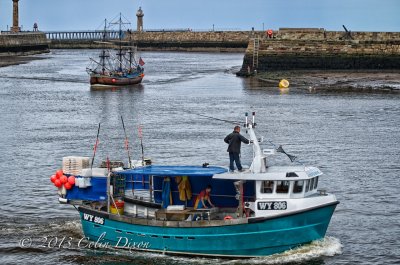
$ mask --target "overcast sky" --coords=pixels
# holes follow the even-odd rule
[[[37,22],[40,30],[46,31],[55,30],[80,30],[97,29],[105,18],[111,19],[121,12],[132,24],[131,28],[136,28],[136,12],[140,5],[144,12],[144,29],[174,29],[181,28],[204,29],[211,29],[214,23],[216,29],[238,29],[247,30],[253,27],[258,30],[265,28],[277,29],[281,27],[307,27],[324,28],[328,30],[342,30],[343,24],[353,31],[400,31],[400,0],[19,0],[20,22],[24,30],[32,30],[33,23]],[[12,23],[12,0],[0,0],[0,30],[6,30]]]

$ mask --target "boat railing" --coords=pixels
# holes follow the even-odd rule
[[[125,192],[124,196],[130,197],[141,200],[147,202],[154,202],[154,198],[150,196],[149,190],[147,189],[134,189],[131,196],[128,191],[126,194]],[[236,198],[236,195],[230,195],[216,194],[212,194],[211,197],[230,198]],[[243,196],[244,201],[255,201],[256,196]],[[198,193],[194,193],[193,192],[191,201],[192,200],[198,196]],[[156,189],[152,191],[154,192],[158,192],[162,193],[162,190],[158,189]],[[178,194],[179,194],[179,191],[171,191],[171,193]]]

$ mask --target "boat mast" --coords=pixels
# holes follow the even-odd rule
[[[116,53],[119,67],[118,71],[123,71],[123,61],[125,58],[125,62],[127,60],[124,56],[123,47],[122,45],[124,33],[123,35],[123,27],[122,29],[123,24],[131,24],[128,22],[129,23],[125,23],[122,19],[122,13],[120,13],[119,16],[119,18],[117,22],[111,22],[108,24],[118,24],[119,28],[118,27],[119,31],[119,45],[117,53]]]
[[[131,71],[132,67],[132,52],[133,54],[132,48],[132,44],[131,37],[132,35],[130,31],[129,33],[129,52],[128,50],[129,54],[129,71]]]
[[[100,62],[102,67],[102,73],[104,76],[105,72],[105,68],[106,70],[105,64],[106,52],[106,46],[105,46],[107,31],[106,33],[107,27],[107,19],[105,19],[105,21],[103,35],[102,42],[103,40],[103,47],[102,52],[100,56],[101,60]]]
[[[255,118],[255,112],[253,112],[252,115],[252,120],[250,123],[248,120],[248,113],[245,114],[246,119],[245,124],[246,131],[247,131],[249,135],[253,145],[253,161],[250,168],[252,173],[264,173],[266,170],[266,161],[262,151],[255,133],[254,128],[256,127]]]
[[[119,54],[118,52],[120,67],[120,71],[122,71],[122,15],[120,12],[119,23]]]

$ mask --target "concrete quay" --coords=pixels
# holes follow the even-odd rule
[[[0,32],[0,56],[5,56],[28,55],[38,54],[40,53],[49,52],[49,43],[47,39],[45,34],[40,32],[28,32],[10,33]]]
[[[281,70],[314,69],[400,69],[400,32],[351,32],[349,35],[342,31],[327,31],[323,29],[281,29],[273,34],[272,39],[265,34],[260,38],[253,38],[249,40],[245,54],[242,67],[238,75],[251,75],[257,72],[261,72]]]

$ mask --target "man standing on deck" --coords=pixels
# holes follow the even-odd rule
[[[249,145],[250,141],[240,134],[240,126],[234,126],[234,131],[225,137],[224,142],[228,144],[228,148],[227,151],[229,152],[230,164],[230,171],[233,172],[234,170],[234,163],[235,161],[238,170],[242,172],[242,168],[241,164],[240,159],[241,141],[242,142]]]

